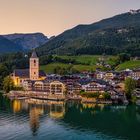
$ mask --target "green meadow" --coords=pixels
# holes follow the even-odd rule
[[[96,65],[102,58],[104,61],[104,62],[112,66],[115,65],[117,58],[117,56],[108,56],[92,55],[83,55],[79,56],[57,56],[57,57],[62,59],[64,60],[68,60],[70,59],[75,61],[76,62],[75,64],[71,64],[59,62],[54,62],[47,65],[42,65],[40,69],[45,71],[47,73],[53,73],[55,68],[59,66],[59,67],[64,68],[68,68],[70,66],[76,70],[81,72],[84,71],[95,71],[98,66]],[[129,61],[128,61],[118,65],[118,66],[114,67],[116,68],[114,69],[118,71],[126,69],[129,68],[127,69],[132,69],[139,68],[140,66],[140,60],[131,61],[133,60]]]
[[[140,60],[134,60],[136,61],[132,60],[130,61],[128,61],[121,64],[116,67],[116,70],[121,71],[119,70],[130,69],[135,69],[140,68]]]

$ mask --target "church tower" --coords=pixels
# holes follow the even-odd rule
[[[32,54],[30,58],[30,80],[38,80],[39,78],[39,58],[38,58],[36,53],[35,50],[32,52]]]

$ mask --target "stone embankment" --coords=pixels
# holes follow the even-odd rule
[[[74,96],[68,96],[60,94],[61,95],[57,94],[50,94],[46,92],[30,91],[25,91],[27,92],[23,91],[12,91],[8,94],[6,95],[11,99],[31,99],[29,98],[44,100],[60,101],[75,100],[81,100],[81,96],[76,95]]]

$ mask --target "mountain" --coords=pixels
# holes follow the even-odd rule
[[[36,49],[39,55],[54,54],[64,54],[68,55],[87,54],[104,54],[102,53],[109,54],[117,54],[123,52],[129,53],[132,55],[139,55],[140,57],[140,10],[132,10],[129,12],[125,13],[106,19],[100,21],[89,25],[79,25],[71,29],[66,31],[52,39],[48,42],[40,47]]]
[[[0,55],[2,53],[6,53],[15,52],[22,51],[23,48],[19,45],[18,45],[11,41],[2,36],[0,36]]]
[[[12,34],[4,35],[4,37],[18,45],[23,47],[23,48],[28,50],[29,49],[35,48],[40,46],[41,45],[45,44],[49,39],[43,34],[41,33],[34,33],[26,34],[22,34],[14,33],[16,34]]]

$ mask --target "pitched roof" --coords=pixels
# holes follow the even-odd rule
[[[14,71],[14,75],[20,77],[25,78],[29,78],[29,69],[15,69]]]
[[[15,69],[14,71],[14,75],[22,78],[29,78],[30,77],[30,73],[29,69]],[[45,76],[43,77],[47,76],[46,75],[44,71],[40,70],[39,73],[39,77]]]
[[[46,74],[43,70],[39,70],[39,77],[45,77],[46,75]]]
[[[36,53],[35,50],[32,52],[31,58],[38,58]]]
[[[91,78],[93,79],[90,78],[88,79],[81,79],[78,81],[81,85],[85,85],[90,83],[93,82],[100,83],[98,84],[104,85],[108,85],[108,83],[102,80]]]

